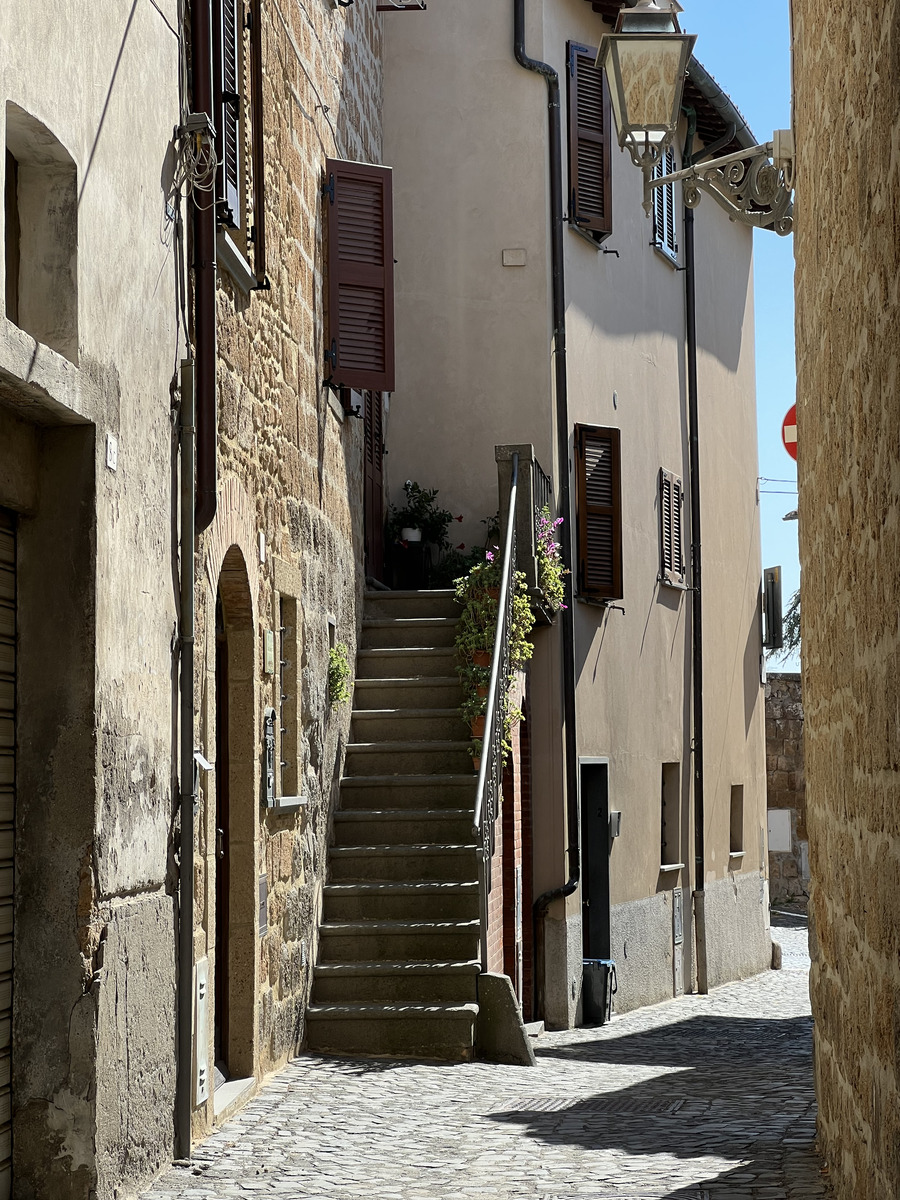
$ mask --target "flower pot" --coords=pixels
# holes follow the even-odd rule
[[[480,771],[481,760],[481,756],[473,756],[472,758],[473,768],[476,774]]]
[[[483,698],[487,697],[489,691],[489,687],[488,683],[483,685],[476,685],[476,694],[479,698]]]
[[[491,652],[484,650],[472,651],[471,660],[473,665],[477,667],[489,667],[491,664]]]
[[[406,527],[401,529],[401,540],[408,542],[422,542],[422,530],[415,528]]]
[[[471,719],[470,724],[471,734],[473,738],[483,738],[485,725],[485,715],[483,714]]]

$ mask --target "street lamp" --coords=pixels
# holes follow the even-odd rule
[[[777,130],[769,142],[701,163],[691,163],[685,169],[670,175],[653,177],[654,169],[675,137],[680,116],[684,84],[696,36],[681,32],[677,15],[684,10],[678,0],[641,0],[620,11],[614,32],[602,38],[597,57],[597,67],[606,70],[621,149],[628,147],[633,163],[644,171],[644,211],[652,214],[652,189],[683,180],[685,206],[695,208],[703,191],[713,196],[735,221],[785,234],[792,232],[793,140],[791,130]]]

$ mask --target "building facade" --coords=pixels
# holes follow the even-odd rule
[[[895,212],[900,166],[896,152],[897,37],[900,5],[881,0],[844,21],[805,0],[794,0],[794,116],[797,144],[796,316],[798,383],[798,460],[802,602],[802,654],[813,942],[811,993],[815,1023],[815,1059],[820,1138],[837,1198],[871,1200],[900,1192],[900,1054],[898,921],[900,861],[897,706],[897,441],[900,412],[896,387],[900,315],[897,291],[898,253]],[[826,129],[853,131],[840,154],[823,156],[818,152]],[[831,221],[840,221],[842,250],[834,256],[823,242]]]

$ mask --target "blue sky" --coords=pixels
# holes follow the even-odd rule
[[[782,565],[784,607],[799,584],[797,521],[783,522],[784,514],[797,508],[795,464],[781,444],[782,419],[795,399],[793,276],[793,237],[782,238],[769,231],[754,232],[759,475],[774,482],[762,482],[760,502],[764,567]],[[751,7],[732,0],[683,0],[682,28],[698,35],[694,53],[738,106],[760,143],[770,140],[774,129],[790,127],[790,36],[788,0],[757,0]],[[799,670],[799,659],[769,665],[778,670]],[[700,203],[715,203],[707,196]]]

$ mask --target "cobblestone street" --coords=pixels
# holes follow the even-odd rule
[[[475,1064],[453,1066],[301,1057],[280,1073],[242,1113],[196,1149],[192,1165],[170,1169],[146,1194],[147,1200],[226,1200],[250,1196],[388,1200],[712,1200],[806,1200],[827,1195],[816,1153],[805,919],[778,918],[774,935],[784,948],[784,970],[718,989],[708,997],[692,997],[615,1018],[604,1028],[543,1035],[537,1042],[537,1069]]]

